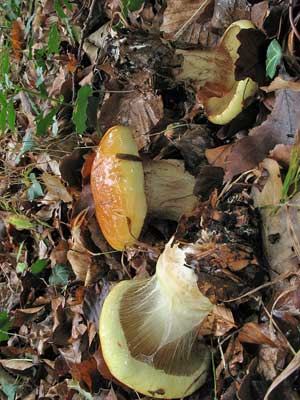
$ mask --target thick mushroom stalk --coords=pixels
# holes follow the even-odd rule
[[[112,247],[118,250],[123,250],[126,246],[130,246],[138,239],[143,226],[145,217],[148,211],[150,215],[174,220],[178,220],[182,214],[191,212],[196,205],[197,199],[193,196],[194,178],[185,171],[183,162],[176,160],[146,161],[143,168],[142,160],[139,156],[137,147],[130,128],[122,126],[115,126],[107,131],[101,141],[96,154],[91,173],[91,185],[95,206],[97,220],[106,239]]]
[[[183,214],[191,212],[195,207],[197,203],[197,199],[193,194],[195,183],[195,178],[186,171],[184,167],[184,162],[179,160],[153,160],[144,162],[143,161],[145,185],[145,191],[148,209],[148,214],[151,216],[178,221]]]
[[[201,322],[214,307],[210,300],[198,290],[196,273],[185,265],[186,250],[179,248],[177,244],[171,247],[172,239],[166,246],[157,263],[155,275],[149,279],[125,281],[118,283],[109,294],[104,303],[100,318],[99,331],[102,350],[105,361],[112,375],[121,382],[135,390],[149,396],[160,398],[179,398],[189,395],[204,383],[209,363],[208,350],[197,338],[197,328]]]
[[[257,84],[249,78],[239,81],[235,81],[235,63],[238,58],[238,50],[240,43],[237,37],[238,33],[243,29],[251,29],[255,28],[251,21],[245,20],[241,20],[235,22],[229,26],[223,35],[217,47],[213,50],[177,50],[177,54],[183,55],[184,59],[181,72],[178,76],[178,79],[191,80],[195,85],[197,89],[197,95],[207,114],[208,119],[213,123],[222,125],[228,123],[242,111],[246,99],[254,95],[257,89]]]

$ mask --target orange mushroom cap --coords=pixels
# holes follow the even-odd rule
[[[138,149],[132,135],[131,129],[123,126],[114,126],[106,132],[101,141],[94,160],[91,173],[91,185],[95,206],[97,220],[106,239],[113,248],[117,250],[124,250],[125,247],[133,244],[138,238],[142,229],[147,210],[146,197],[144,191],[144,180],[143,167],[139,158]]]

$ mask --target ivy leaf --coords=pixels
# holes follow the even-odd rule
[[[8,332],[12,325],[12,321],[7,312],[5,311],[4,311],[0,313],[0,342],[8,340],[9,337]]]
[[[13,102],[12,100],[8,103],[7,108],[7,118],[8,126],[12,133],[14,132],[16,117],[16,111],[15,111]]]
[[[21,156],[27,152],[35,147],[35,142],[32,136],[31,131],[32,130],[28,130],[23,138],[22,142],[22,146],[20,151],[16,158],[16,162],[19,163],[21,159]]]
[[[11,216],[10,214],[6,220],[6,221],[11,224],[18,230],[28,230],[32,229],[36,227],[36,225],[30,221],[30,219],[26,216],[25,215],[11,214]]]
[[[87,114],[88,98],[92,93],[92,89],[89,85],[85,85],[79,89],[77,97],[73,111],[72,120],[74,123],[76,128],[76,132],[81,134],[86,130],[87,126],[86,121],[87,123]]]
[[[15,400],[17,391],[18,391],[19,387],[19,385],[10,383],[3,383],[5,382],[1,383],[1,388],[3,392],[4,392],[7,397],[7,400]]]
[[[57,106],[51,110],[48,114],[44,116],[42,112],[36,117],[36,121],[37,125],[36,130],[36,135],[39,136],[44,135],[47,131],[47,130],[54,122],[54,118],[59,109],[59,106]]]
[[[54,0],[54,8],[59,18],[64,19],[68,18],[67,17],[67,16],[64,11],[60,4],[59,0]]]
[[[52,269],[52,273],[49,279],[49,283],[52,285],[57,286],[63,286],[67,285],[69,276],[70,276],[71,272],[69,267],[65,265],[62,265],[58,264]]]
[[[27,196],[29,201],[33,201],[34,199],[38,197],[42,197],[44,195],[43,190],[34,173],[32,173],[29,175],[30,181],[31,179],[32,184],[30,187],[27,192]]]
[[[144,0],[122,0],[122,11],[124,16],[127,16],[129,11],[133,12],[134,11],[138,10],[142,5],[144,2]]]
[[[32,273],[36,275],[37,274],[41,273],[47,265],[48,263],[48,259],[41,259],[32,264],[30,268]]]
[[[51,29],[49,35],[48,43],[48,47],[47,51],[48,55],[52,54],[57,54],[59,53],[60,41],[60,35],[57,26],[57,24],[53,24],[51,27]]]
[[[282,57],[282,51],[281,47],[279,43],[276,39],[273,39],[270,43],[267,50],[266,69],[266,74],[269,78],[273,79],[276,73],[277,66],[280,64]]]

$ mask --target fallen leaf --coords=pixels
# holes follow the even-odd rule
[[[160,28],[160,30],[164,32],[165,37],[170,40],[174,40],[178,39],[191,24],[196,21],[202,23],[211,17],[213,1],[211,0],[171,0],[168,1],[166,10],[164,11],[163,22]],[[208,16],[206,15],[208,11]]]
[[[260,163],[277,144],[284,144],[286,145],[293,144],[296,132],[300,124],[300,114],[298,108],[300,101],[300,93],[287,89],[282,89],[277,91],[273,110],[265,122],[251,130],[248,137],[243,138],[235,143],[215,148],[206,150],[206,155],[210,164],[224,168],[225,173],[224,180],[231,180],[234,176],[254,168]]]
[[[146,147],[150,144],[150,139],[149,134],[151,130],[163,117],[163,106],[162,97],[149,90],[140,90],[125,94],[112,94],[102,106],[99,119],[100,129],[104,132],[112,126],[120,124],[132,127],[133,131],[133,134],[139,149]]]
[[[241,80],[245,79],[249,77],[250,78],[261,86],[261,85],[265,84],[266,78],[266,68],[265,64],[266,56],[267,45],[266,36],[262,32],[257,29],[245,29],[240,31],[237,37],[241,44],[238,50],[239,57],[235,64],[235,76],[237,80]]]
[[[289,271],[299,271],[300,254],[298,249],[300,248],[299,240],[300,234],[300,215],[299,211],[300,207],[300,193],[298,193],[289,201],[284,204],[280,203],[283,189],[278,164],[273,160],[269,160],[263,164],[269,173],[269,177],[262,191],[254,187],[251,192],[254,198],[255,205],[260,208],[262,220],[262,235],[265,254],[269,262],[271,269],[271,276],[274,274],[280,274]]]
[[[261,89],[268,93],[276,90],[283,89],[289,89],[295,91],[300,91],[300,82],[299,80],[295,81],[291,79],[285,79],[281,76],[277,76],[270,84],[269,86],[262,86]]]
[[[46,172],[44,172],[41,177],[47,189],[47,192],[44,198],[44,201],[48,202],[55,201],[62,201],[66,203],[70,203],[72,200],[72,196],[70,195],[65,187],[59,178],[59,177],[50,174]]]
[[[238,20],[245,19],[250,20],[250,8],[249,3],[245,0],[216,0],[215,3],[214,14],[211,22],[213,27],[220,30],[224,31],[230,24]]]
[[[98,392],[101,387],[101,377],[97,367],[97,363],[94,357],[90,355],[89,359],[84,360],[80,364],[76,363],[71,368],[71,374],[83,387],[88,388],[89,392],[93,393]]]
[[[252,322],[250,322],[243,325],[239,333],[239,341],[244,342],[251,343],[260,345],[262,344],[266,344],[272,347],[277,347],[278,343],[276,344],[272,338],[272,335],[274,338],[274,334],[270,325],[271,324],[259,324]]]
[[[12,44],[14,53],[14,56],[17,61],[20,61],[22,57],[22,50],[21,52],[24,42],[24,34],[25,36],[24,30],[24,26],[22,21],[21,18],[17,18],[16,20],[12,21],[12,24],[10,34]]]
[[[282,372],[274,379],[267,392],[264,398],[264,400],[268,400],[269,398],[270,393],[282,382],[286,379],[294,372],[299,369],[300,363],[300,352],[297,352],[292,360]]]

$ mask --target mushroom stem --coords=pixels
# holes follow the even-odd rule
[[[151,279],[124,281],[116,285],[105,300],[100,318],[99,330],[102,350],[104,358],[110,371],[115,378],[130,387],[146,395],[159,398],[180,398],[192,393],[204,383],[209,363],[208,350],[197,338],[197,328],[214,306],[207,297],[200,292],[197,283],[197,277],[194,271],[186,266],[186,254],[188,250],[182,249],[176,244],[172,246],[172,238],[157,262],[156,273]]]
[[[145,189],[148,211],[148,215],[154,217],[168,219],[178,221],[183,214],[191,212],[195,207],[197,203],[197,199],[193,194],[195,183],[195,178],[186,171],[184,167],[184,162],[179,160],[154,160],[143,162],[145,185]]]

